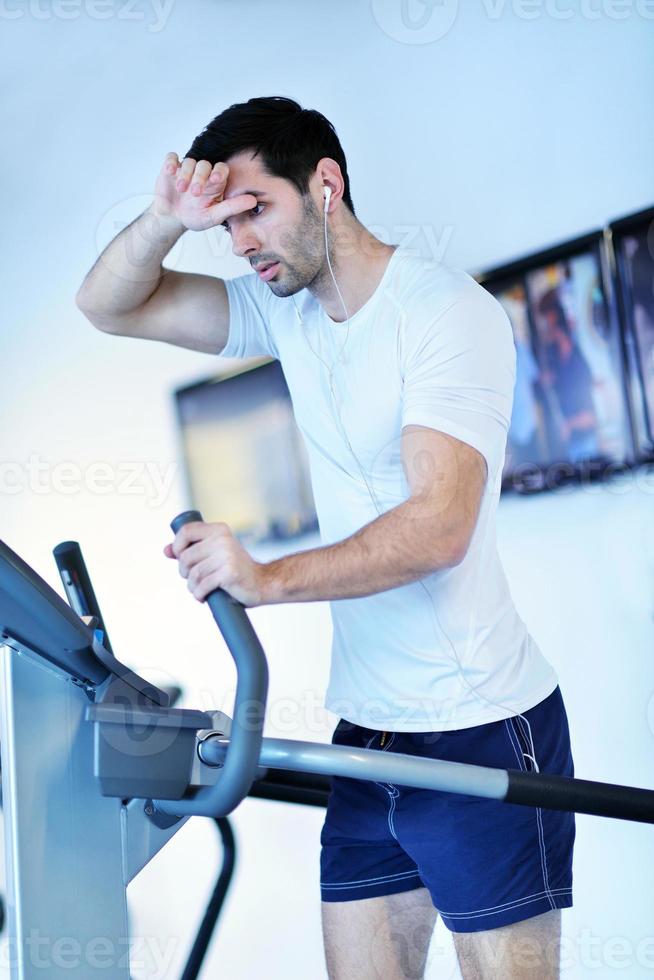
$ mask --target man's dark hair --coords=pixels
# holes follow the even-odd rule
[[[264,169],[269,175],[284,178],[292,182],[303,196],[309,192],[309,180],[321,158],[328,157],[339,163],[344,182],[343,200],[354,216],[345,156],[333,125],[319,111],[304,109],[292,99],[277,96],[253,98],[244,103],[234,104],[215,117],[194,140],[186,155],[196,160],[207,160],[213,165],[243,151],[250,150],[260,156]]]

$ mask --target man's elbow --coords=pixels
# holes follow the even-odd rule
[[[85,297],[81,288],[75,296],[75,303],[77,307],[87,320],[97,329],[107,333],[116,332],[115,327],[115,323],[105,317],[100,316],[92,307]]]
[[[461,564],[465,558],[469,547],[469,542],[445,541],[441,538],[423,557],[422,565],[423,573],[428,574],[453,568]]]
[[[468,551],[468,545],[460,546],[456,548],[452,548],[449,555],[448,566],[446,567],[456,567],[462,563],[466,556]]]
[[[421,551],[428,572],[448,569],[460,565],[464,560],[468,552],[474,530],[464,526],[458,518],[450,521],[435,520],[430,511],[424,535],[421,543],[426,550]]]
[[[96,325],[92,319],[93,315],[88,299],[85,297],[82,286],[80,288],[75,296],[75,304],[79,311],[91,322]]]
[[[83,283],[79,288],[75,296],[75,303],[78,309],[87,316],[91,306],[89,297],[85,290],[85,284]]]
[[[445,567],[452,568],[461,564],[464,560],[469,550],[472,537],[472,533],[463,533],[451,538],[446,549],[446,563]]]

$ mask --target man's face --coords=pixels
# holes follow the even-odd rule
[[[253,194],[257,199],[257,206],[249,211],[233,216],[224,225],[231,236],[233,252],[247,259],[255,269],[277,263],[267,272],[259,273],[275,295],[282,297],[290,296],[309,286],[321,273],[325,258],[324,233],[321,214],[310,196],[302,197],[295,186],[288,180],[266,174],[258,157],[252,159],[252,152],[246,151],[228,159],[229,172],[224,198],[228,199],[244,193]]]

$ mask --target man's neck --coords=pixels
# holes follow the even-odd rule
[[[342,223],[330,222],[330,259],[333,272],[349,316],[353,316],[371,297],[380,283],[389,262],[397,246],[383,243],[369,232],[354,218],[346,219]],[[348,319],[326,262],[322,273],[308,288],[318,301],[329,318],[340,323]]]

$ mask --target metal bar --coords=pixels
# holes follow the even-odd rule
[[[551,809],[576,812],[646,823],[654,823],[654,792],[647,789],[563,777],[555,774],[536,774],[511,771],[509,775],[509,788],[505,801],[522,805],[541,806]]]
[[[402,754],[280,739],[263,739],[260,766],[339,776],[495,799],[512,804],[581,813],[654,824],[654,790],[564,777],[554,774],[532,772],[526,773],[417,757]],[[230,741],[221,735],[209,735],[200,743],[199,754],[206,765],[219,766]]]
[[[340,776],[473,795],[488,798],[503,799],[508,789],[508,773],[502,770],[422,758],[401,754],[381,753],[375,750],[353,749],[349,747],[281,739],[263,738],[259,763],[262,767]],[[199,755],[205,763],[213,766],[220,765],[229,745],[229,738],[209,735],[199,745]]]

